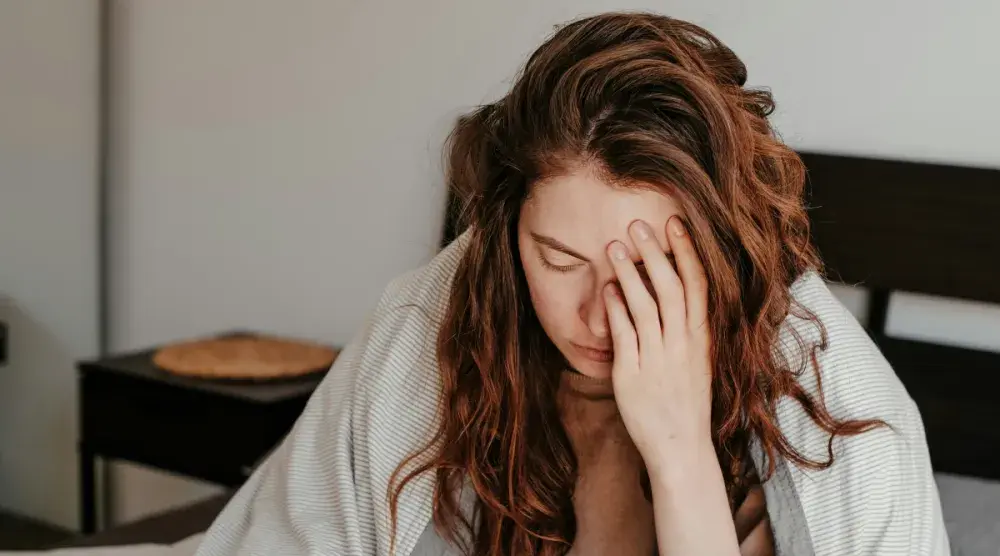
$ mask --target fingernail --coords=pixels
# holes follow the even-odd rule
[[[685,235],[686,232],[684,226],[679,217],[676,217],[671,220],[670,226],[672,231],[674,235],[679,237]]]
[[[650,236],[651,231],[646,223],[642,221],[637,221],[632,224],[633,231],[640,240],[647,240]]]
[[[616,242],[611,243],[610,250],[612,257],[618,260],[625,260],[628,256],[627,252],[623,244]]]

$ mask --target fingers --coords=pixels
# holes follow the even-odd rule
[[[680,330],[684,326],[686,316],[684,291],[679,277],[649,225],[641,221],[635,221],[630,225],[629,232],[641,256],[654,290],[656,294],[660,317],[663,327],[663,333],[668,334],[672,331]]]
[[[608,255],[616,275],[627,306],[626,310],[630,312],[634,321],[640,347],[658,345],[662,339],[660,320],[656,300],[652,297],[630,257],[625,245],[615,240],[608,246]]]
[[[638,348],[636,332],[629,317],[629,312],[621,293],[615,284],[606,284],[603,292],[613,344],[615,367],[622,369],[638,369]]]
[[[688,327],[692,330],[702,329],[706,325],[707,319],[707,280],[705,271],[690,236],[687,231],[680,216],[673,216],[667,223],[667,235],[671,250],[675,257],[677,271],[683,285],[687,321]]]
[[[637,220],[629,228],[629,233],[641,256],[656,298],[651,295],[632,261],[624,244],[615,241],[609,246],[608,253],[621,287],[628,310],[634,319],[640,347],[686,325],[689,330],[707,330],[707,278],[694,244],[679,215],[668,219],[666,230],[667,242],[675,260],[672,265],[648,224]]]

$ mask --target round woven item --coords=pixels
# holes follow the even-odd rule
[[[316,372],[327,370],[336,358],[338,351],[329,347],[301,341],[262,336],[236,336],[183,342],[163,347],[153,355],[153,363],[164,370],[179,375],[216,379],[247,380],[268,380],[297,377]]]

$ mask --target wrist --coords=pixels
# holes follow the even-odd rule
[[[702,441],[694,441],[686,443],[665,443],[660,451],[644,459],[651,482],[659,483],[663,486],[681,485],[698,483],[699,478],[721,479],[721,470],[715,450],[710,440],[706,439]]]
[[[690,445],[683,449],[678,448],[657,461],[655,467],[648,467],[660,554],[693,554],[740,555],[738,540],[719,462],[711,442],[707,441]]]

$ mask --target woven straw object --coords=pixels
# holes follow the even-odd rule
[[[256,335],[237,336],[203,339],[172,344],[159,349],[153,354],[153,363],[160,368],[173,374],[198,378],[261,381],[292,378],[327,370],[337,357],[338,350],[319,344],[297,340]]]

